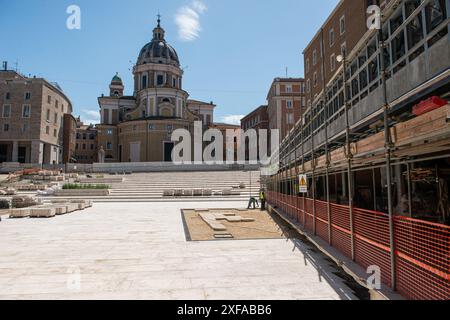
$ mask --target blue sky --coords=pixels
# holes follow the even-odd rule
[[[162,14],[162,25],[166,31],[166,39],[177,51],[185,71],[184,86],[191,98],[217,103],[216,121],[231,121],[265,103],[267,92],[274,77],[285,76],[287,66],[289,77],[303,76],[303,62],[302,51],[338,2],[334,0],[309,1],[305,0],[97,0],[32,0],[0,0],[0,60],[9,62],[11,68],[18,61],[19,71],[26,75],[34,75],[58,82],[73,102],[75,116],[80,115],[86,122],[95,122],[98,118],[97,96],[109,93],[108,84],[117,71],[125,82],[126,94],[132,94],[133,84],[131,69],[141,49],[151,38],[158,11]],[[72,4],[81,8],[81,30],[70,30],[66,28],[67,8]]]

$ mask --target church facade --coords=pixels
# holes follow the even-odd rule
[[[188,100],[189,95],[183,88],[183,73],[177,53],[167,42],[165,38],[165,32],[158,18],[158,23],[153,32],[153,39],[143,47],[133,68],[134,84],[133,96],[124,95],[125,88],[122,80],[116,73],[110,84],[110,96],[101,95],[98,99],[100,109],[101,121],[97,128],[98,149],[105,150],[105,162],[167,162],[172,160],[172,151],[174,147],[171,137],[174,130],[181,129],[194,130],[194,121],[202,121],[206,129],[213,123],[213,115],[215,106],[212,102],[208,103],[195,100]]]

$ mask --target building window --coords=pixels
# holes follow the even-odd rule
[[[49,135],[50,131],[50,130],[49,126],[46,126],[46,134]]]
[[[407,32],[408,48],[411,49],[415,46],[422,40],[424,35],[422,21],[420,13],[419,15],[415,16],[409,24],[408,24],[407,28]],[[411,10],[414,10],[414,7],[412,7]]]
[[[30,92],[26,92],[25,95],[25,100],[30,100],[31,98],[31,93]]]
[[[5,100],[10,100],[11,96],[10,92],[6,92],[5,95]]]
[[[48,104],[51,104],[51,97],[52,96],[48,95],[47,100],[48,100]]]
[[[334,38],[334,29],[331,29],[329,32],[329,44],[331,48],[334,44],[335,39]]]
[[[287,102],[286,100],[286,105],[288,109],[292,109],[293,107],[293,101],[292,100],[288,100]]]
[[[343,43],[341,46],[341,54],[342,56],[346,56],[346,43]]]
[[[55,100],[55,107],[58,108],[59,106],[59,101],[57,100]]]
[[[106,130],[107,134],[108,135],[113,135],[113,129],[108,129]]]
[[[287,119],[287,124],[294,124],[294,115],[292,113],[288,113],[287,116],[286,121]]]
[[[172,79],[173,85],[174,89],[176,86],[176,78],[174,78]]]
[[[49,122],[50,122],[50,110],[47,110],[46,113],[46,121]]]
[[[310,62],[309,58],[307,59],[306,60],[306,73],[309,73],[310,66]]]
[[[23,128],[23,133],[24,133],[28,132],[29,128],[29,124],[28,123],[24,123]]]
[[[58,130],[54,129],[54,134],[53,132],[54,137],[57,137],[57,131]]]
[[[58,122],[58,115],[56,112],[54,115],[54,123],[57,124]]]
[[[445,19],[446,15],[446,1],[444,0],[433,0],[426,6],[425,11],[426,15],[427,33],[429,33],[436,29]]]
[[[315,66],[317,62],[317,52],[315,49],[313,52],[313,65]]]
[[[167,131],[172,132],[173,130],[173,125],[167,125]]]
[[[142,78],[142,87],[143,89],[147,88],[147,77],[145,74]]]
[[[8,132],[9,130],[9,124],[5,123],[3,126],[3,130],[4,132]]]
[[[23,105],[22,116],[24,118],[30,118],[30,105]]]
[[[306,89],[307,93],[309,93],[311,89],[310,83],[310,79],[308,79],[306,83]]]
[[[403,29],[392,41],[392,54],[393,62],[395,62],[399,60],[404,56],[406,48],[405,47],[405,41]]]
[[[77,142],[76,144],[76,150],[80,149],[79,148],[79,144]]]
[[[164,75],[158,74],[157,77],[157,86],[161,86],[164,85]]]
[[[286,86],[285,89],[286,93],[292,93],[292,86],[290,85]]]
[[[334,71],[336,66],[336,58],[335,54],[332,54],[330,57],[330,67],[331,71]]]
[[[91,150],[94,150],[94,144],[91,144],[90,147]]]
[[[108,150],[112,150],[113,148],[112,147],[112,143],[111,142],[107,142],[106,149]]]
[[[346,28],[345,21],[345,16],[342,16],[340,19],[340,33],[341,35],[345,33]]]
[[[149,124],[149,130],[155,130],[155,125],[153,124]]]
[[[86,144],[83,144],[82,147],[83,150],[86,150]]]
[[[3,108],[2,117],[5,118],[10,118],[11,114],[11,106],[9,105],[4,105]]]
[[[317,72],[315,72],[313,76],[313,86],[316,87],[318,83],[318,81]]]

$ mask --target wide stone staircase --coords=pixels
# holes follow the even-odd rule
[[[257,198],[260,188],[260,171],[222,171],[220,172],[177,172],[155,173],[146,173],[132,174],[120,176],[111,176],[111,178],[116,178],[123,177],[123,182],[109,184],[111,187],[109,196],[102,196],[64,197],[71,200],[85,199],[97,202],[190,202],[213,201],[241,201],[248,200],[251,195]],[[212,195],[204,196],[164,196],[165,191],[174,190],[196,190],[194,189],[210,190]],[[230,195],[224,195],[224,190],[231,191]],[[36,195],[32,193],[20,193],[23,194]],[[46,197],[43,199],[51,199],[55,197]],[[109,178],[108,174],[105,178]]]

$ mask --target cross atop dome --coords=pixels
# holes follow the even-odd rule
[[[157,26],[153,31],[153,39],[156,40],[164,40],[164,36],[165,32],[163,28],[161,26],[161,16],[158,12],[157,19]]]
[[[178,56],[175,49],[168,44],[165,38],[165,31],[161,24],[161,14],[156,14],[157,20],[157,24],[153,31],[153,37],[151,41],[144,46],[141,50],[136,64],[137,66],[147,64],[167,64],[172,65],[179,68],[180,64]]]

